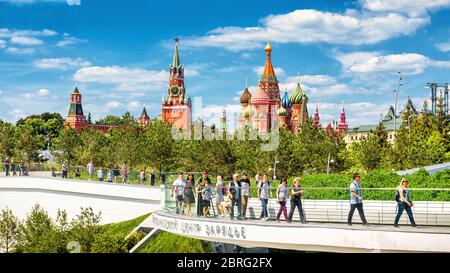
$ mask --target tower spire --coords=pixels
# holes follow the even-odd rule
[[[175,43],[175,47],[174,51],[173,60],[172,66],[175,67],[179,67],[180,65],[180,60],[178,48],[179,40],[181,40],[177,37],[174,39]]]

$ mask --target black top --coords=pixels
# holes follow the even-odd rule
[[[301,187],[293,186],[292,189],[295,193],[296,191],[296,193],[301,191],[302,190]],[[296,200],[300,200],[300,195],[292,195],[291,199]]]

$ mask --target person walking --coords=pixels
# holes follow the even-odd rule
[[[191,218],[192,216],[192,205],[195,204],[195,192],[194,194],[195,179],[193,174],[189,174],[188,177],[187,181],[186,179],[186,184],[184,192],[184,203],[187,209],[187,213]]]
[[[99,168],[99,170],[97,172],[98,180],[99,182],[103,182],[104,180],[104,173],[103,168]]]
[[[203,215],[203,206],[204,202],[202,193],[204,188],[205,188],[207,183],[211,184],[211,181],[209,177],[208,171],[203,171],[202,175],[203,176],[198,179],[196,188],[197,198],[197,216],[199,216]]]
[[[234,220],[234,207],[237,206],[238,213],[237,217],[238,221],[242,219],[242,200],[241,187],[238,174],[233,174],[233,179],[230,183],[230,185],[228,191],[228,196],[231,201],[230,214],[231,221],[232,220]]]
[[[166,174],[162,172],[160,172],[160,185],[165,185],[166,179]]]
[[[81,177],[81,172],[79,168],[76,168],[75,171],[75,179],[80,179]]]
[[[63,179],[67,179],[68,177],[68,165],[67,161],[64,161],[62,165],[62,177]]]
[[[113,182],[113,170],[111,169],[110,168],[107,174],[107,182],[111,182],[109,183]]]
[[[175,193],[176,197],[176,212],[177,214],[184,213],[183,204],[184,198],[184,194],[186,183],[183,177],[184,176],[183,172],[178,172],[178,176],[177,180],[175,180],[172,186],[172,191],[171,196],[173,197]]]
[[[242,175],[242,177],[239,183],[241,188],[242,204],[242,217],[245,221],[246,217],[246,215],[248,203],[250,198],[251,198],[250,189],[251,191],[251,185],[248,174],[247,172],[243,172]],[[259,182],[258,180],[257,184]]]
[[[146,167],[143,167],[140,171],[140,182],[143,186],[145,184],[146,178]]]
[[[412,210],[413,204],[411,201],[410,196],[410,191],[408,190],[409,182],[407,179],[402,179],[400,186],[397,189],[396,200],[398,204],[397,211],[398,209],[394,224],[394,227],[399,227],[399,221],[402,215],[404,210],[406,210],[410,223],[412,227],[418,227],[414,219]]]
[[[122,183],[125,183],[123,184],[127,183],[127,167],[125,161],[122,165],[121,170]]]
[[[94,174],[94,165],[92,159],[87,165],[87,169],[89,176],[89,181],[91,181]]]
[[[359,174],[354,172],[353,176],[353,180],[354,180],[350,185],[350,211],[349,211],[347,224],[350,226],[352,225],[352,220],[355,209],[357,209],[361,219],[364,226],[367,226],[368,224],[366,220],[363,208],[363,200],[361,188],[360,184],[361,182],[361,178]]]
[[[25,176],[25,165],[23,161],[22,160],[19,164],[19,176]]]
[[[257,185],[260,181],[260,173],[257,173],[255,176],[255,181]]]
[[[16,164],[15,164],[14,160],[11,160],[10,167],[10,171],[12,171],[12,176],[17,176],[16,168]]]
[[[269,220],[268,207],[268,203],[270,196],[270,183],[266,174],[264,174],[262,179],[258,184],[258,198],[261,202],[262,210],[260,218],[260,220],[268,221]]]
[[[7,157],[4,162],[5,176],[10,176],[10,159]]]
[[[224,210],[223,203],[225,202],[224,195],[224,189],[226,189],[223,182],[222,176],[218,176],[215,190],[216,194],[216,204],[219,216],[224,217],[226,217],[228,213],[226,213],[225,208]]]
[[[293,214],[294,214],[296,208],[298,209],[300,216],[300,220],[302,224],[306,224],[305,215],[302,207],[301,196],[305,195],[304,194],[304,191],[300,188],[301,178],[297,176],[294,180],[292,189],[291,190],[291,196],[292,196],[290,201],[291,205],[290,211],[288,219],[288,223],[291,223],[293,218]]]
[[[117,177],[121,176],[120,175],[120,170],[118,164],[115,164],[113,169],[114,183],[117,183]]]
[[[155,186],[155,181],[156,177],[155,172],[153,169],[150,174],[150,184],[151,186]]]
[[[288,217],[286,205],[287,201],[288,193],[287,181],[286,178],[282,178],[284,179],[281,179],[281,183],[278,187],[276,193],[277,199],[280,205],[279,211],[278,211],[276,219],[278,223],[280,221],[280,217],[283,212],[284,216],[284,217],[286,221],[288,221]]]
[[[210,182],[206,182],[206,187],[202,190],[203,206],[203,213],[204,217],[211,217],[210,212],[210,207],[213,206],[212,195],[213,197],[213,189]]]

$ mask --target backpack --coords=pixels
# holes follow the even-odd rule
[[[395,196],[395,200],[396,202],[400,202],[401,200],[399,192],[399,190],[397,190]]]

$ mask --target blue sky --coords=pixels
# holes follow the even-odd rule
[[[161,98],[167,91],[168,71],[173,51],[173,37],[181,37],[180,48],[181,60],[185,67],[187,93],[193,97],[202,97],[204,119],[211,123],[217,122],[223,107],[230,115],[239,111],[238,94],[244,89],[246,76],[252,92],[257,84],[257,77],[265,61],[264,45],[269,39],[273,47],[273,61],[282,90],[291,92],[298,79],[310,98],[310,113],[317,104],[324,124],[338,118],[342,102],[345,102],[347,115],[350,126],[377,122],[393,103],[398,71],[403,71],[404,82],[399,98],[399,107],[403,107],[409,95],[419,108],[423,100],[428,99],[430,93],[424,86],[426,82],[447,82],[450,69],[450,27],[448,21],[450,13],[450,0],[361,0],[355,1],[279,0],[213,1],[80,0],[0,0],[0,119],[14,122],[23,116],[49,111],[67,115],[70,94],[76,82],[83,95],[85,113],[91,112],[94,120],[110,114],[121,114],[128,110],[138,117],[144,104],[152,117],[159,115]]]

